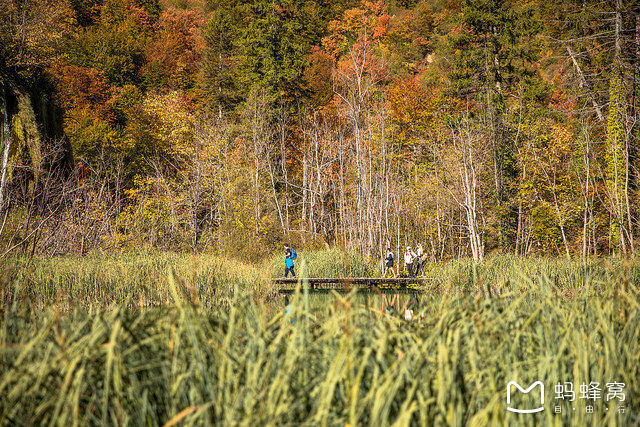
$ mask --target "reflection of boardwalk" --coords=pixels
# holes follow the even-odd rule
[[[309,292],[328,292],[332,291],[343,292],[348,292],[355,288],[360,292],[389,293],[416,293],[424,291],[428,279],[422,278],[310,278],[306,279],[290,278],[280,278],[272,280],[280,293],[293,293],[298,285],[299,279],[301,288],[308,282]]]

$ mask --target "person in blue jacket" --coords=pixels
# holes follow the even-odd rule
[[[296,277],[294,269],[294,264],[293,262],[291,248],[287,245],[285,245],[285,268],[284,277],[287,278],[290,271],[291,273],[294,278]]]

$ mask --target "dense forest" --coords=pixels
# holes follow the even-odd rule
[[[544,254],[586,258],[599,255],[634,255],[640,238],[639,82],[640,78],[640,5],[636,1],[448,0],[330,1],[322,0],[0,0],[0,115],[2,123],[0,163],[0,255],[12,252],[56,254],[152,248],[166,250],[229,253],[256,260],[287,241],[302,248],[343,247],[377,259],[386,247],[421,243],[433,260],[469,256],[478,261],[489,253]]]

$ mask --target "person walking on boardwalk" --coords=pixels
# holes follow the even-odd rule
[[[416,257],[415,253],[410,246],[407,246],[404,256],[405,268],[408,273],[409,277],[413,277],[413,262]]]
[[[390,248],[387,248],[387,252],[385,260],[385,267],[384,277],[385,275],[386,277],[389,272],[391,273],[391,277],[395,277],[394,263],[394,259],[395,257],[393,253]]]
[[[424,253],[422,245],[419,243],[416,248],[415,270],[415,275],[418,276],[421,272],[423,268],[424,265],[423,254]]]
[[[297,256],[295,250],[287,245],[285,245],[285,266],[284,277],[287,278],[290,271],[294,278],[296,277],[294,269],[294,265],[293,261],[296,257]]]

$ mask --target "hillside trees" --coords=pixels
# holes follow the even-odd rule
[[[519,213],[515,204],[516,188],[513,184],[518,176],[516,153],[517,132],[519,123],[522,119],[522,105],[538,101],[531,95],[540,85],[540,77],[534,68],[537,47],[536,34],[539,30],[534,13],[534,6],[517,2],[475,1],[464,1],[458,13],[450,17],[454,22],[443,46],[443,53],[453,58],[444,65],[450,80],[450,94],[466,101],[472,113],[484,125],[493,165],[492,188],[491,236],[496,240],[495,244],[504,250],[511,250],[517,238],[515,231]],[[523,93],[523,87],[530,93]]]
[[[553,6],[540,1],[321,1],[111,0],[97,1],[17,2],[2,0],[0,62],[2,137],[0,195],[8,224],[20,231],[0,234],[12,246],[29,236],[32,250],[55,251],[146,245],[168,249],[248,252],[257,259],[286,240],[309,246],[344,246],[375,259],[389,244],[396,249],[421,242],[433,260],[467,255],[478,261],[492,251],[586,257],[603,253],[634,255],[638,234],[637,91],[640,66],[640,20],[635,2],[611,1],[596,3],[567,0]],[[50,232],[50,236],[72,235],[64,245],[59,237],[32,239],[47,210],[67,225]],[[59,204],[42,191],[44,175],[65,181]],[[54,168],[46,159],[55,159],[66,167]]]
[[[224,111],[231,111],[238,103],[238,71],[240,63],[239,56],[240,45],[238,41],[241,30],[235,23],[242,18],[243,11],[240,3],[221,1],[210,4],[212,12],[204,30],[205,48],[203,52],[204,56],[203,64],[204,82],[205,89],[208,93],[207,97],[217,112],[218,118],[222,119]]]
[[[0,141],[2,146],[0,164],[0,213],[7,207],[7,191],[16,165],[21,156],[28,155],[33,165],[31,178],[35,186],[42,165],[43,137],[57,137],[59,126],[55,123],[60,118],[50,95],[51,85],[46,71],[52,61],[56,60],[58,53],[66,38],[70,36],[74,22],[72,10],[65,1],[43,2],[22,2],[2,1],[0,5],[0,85],[2,128]]]

